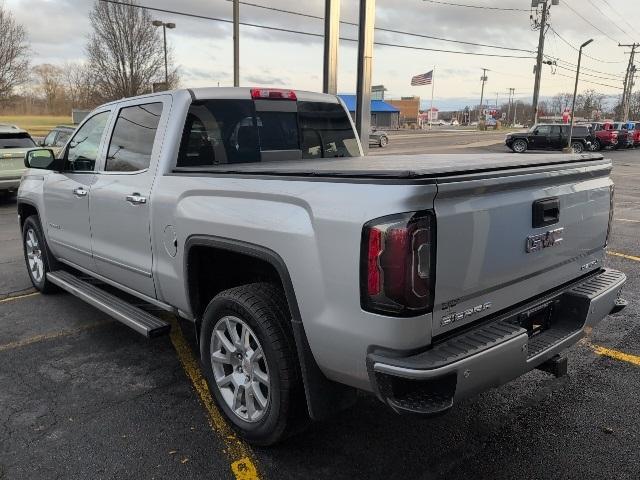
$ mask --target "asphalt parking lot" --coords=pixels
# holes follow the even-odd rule
[[[464,402],[444,416],[433,419],[394,415],[374,398],[363,397],[356,406],[330,421],[311,425],[307,431],[271,449],[253,449],[239,442],[225,427],[206,394],[189,346],[190,333],[184,324],[169,337],[147,340],[69,294],[41,295],[32,293],[22,256],[14,198],[0,200],[0,479],[196,478],[331,479],[578,478],[640,479],[640,417],[638,403],[640,380],[640,151],[604,152],[613,159],[616,188],[616,215],[607,264],[628,274],[625,297],[631,303],[626,310],[602,322],[588,339],[569,350],[569,376],[557,379],[536,370],[507,385]],[[451,154],[451,141],[393,138],[389,148],[371,153],[411,153],[420,149]],[[503,147],[484,138],[459,141],[469,145],[459,153],[482,151],[508,154]]]

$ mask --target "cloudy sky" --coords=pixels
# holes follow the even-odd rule
[[[551,24],[555,32],[548,32],[545,54],[561,59],[559,67],[544,66],[542,96],[550,96],[561,91],[572,91],[574,74],[570,71],[577,62],[577,53],[570,45],[578,45],[591,37],[596,41],[585,50],[592,58],[583,58],[584,74],[580,90],[593,87],[608,95],[620,94],[628,57],[617,44],[640,41],[640,8],[628,8],[638,0],[560,0],[560,5],[551,8]],[[436,106],[446,107],[479,101],[481,68],[489,69],[485,97],[506,99],[509,87],[515,88],[517,97],[529,100],[533,86],[533,59],[475,56],[377,45],[374,50],[373,83],[386,85],[390,98],[408,95],[430,96],[430,87],[410,87],[410,76],[436,68]],[[530,11],[531,0],[377,0],[376,27],[470,42],[534,51],[537,45],[538,33],[531,28]],[[242,26],[241,31],[241,85],[287,86],[320,91],[322,82],[322,38]],[[93,0],[4,0],[5,4],[28,30],[34,54],[34,64],[84,60],[87,35],[91,30],[87,15],[93,5]],[[232,85],[232,41],[231,24],[152,11],[153,18],[175,22],[178,26],[167,35],[182,76],[182,86]],[[257,8],[246,3],[241,5],[241,22],[319,33],[323,31],[322,20]],[[376,42],[425,48],[529,57],[534,53],[473,46],[380,31],[376,31]],[[232,6],[230,0],[137,0],[142,5],[226,19],[231,19]],[[355,91],[357,43],[342,40],[339,54],[339,92],[349,93]],[[324,0],[245,0],[249,3],[323,16]],[[358,0],[342,0],[341,19],[346,22],[357,22]],[[356,39],[357,27],[341,24],[341,37]],[[467,8],[444,3],[454,3],[478,6],[484,8]],[[495,10],[490,7],[516,9],[512,11]]]

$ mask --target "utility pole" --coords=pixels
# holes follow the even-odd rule
[[[363,152],[368,154],[368,143],[371,121],[371,87],[375,16],[375,0],[359,0],[358,50],[357,67],[356,112],[356,129],[361,141]]]
[[[339,38],[340,14],[340,0],[325,0],[324,35],[324,49],[323,72],[323,93],[327,93],[337,95],[337,71]]]
[[[482,111],[483,104],[484,98],[484,92],[485,84],[488,79],[486,75],[487,69],[483,67],[483,74],[481,78],[482,84],[480,103],[478,114],[478,123],[480,122],[480,118]]]
[[[628,66],[624,82],[623,96],[622,101],[622,114],[623,118],[619,120],[624,121],[628,120],[631,96],[634,83],[635,73],[636,68],[635,65],[634,60],[636,49],[640,44],[635,43],[633,44],[619,44],[620,47],[630,47],[631,49]]]
[[[541,81],[542,68],[544,56],[544,46],[549,12],[552,4],[557,5],[559,2],[555,0],[537,0],[537,5],[542,5],[542,10],[540,23],[539,27],[540,31],[536,65],[535,70],[535,75],[533,99],[532,105],[533,109],[533,124],[536,124],[538,119],[540,85]]]
[[[233,58],[234,62],[233,67],[234,87],[239,87],[240,83],[239,74],[239,0],[233,0]]]
[[[515,90],[514,88],[509,88],[509,96],[508,107],[507,120],[507,124],[509,124],[511,114],[511,110],[513,99],[513,97]]]

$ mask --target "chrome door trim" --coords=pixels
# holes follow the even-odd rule
[[[88,256],[91,256],[91,252],[82,249],[77,247],[75,247],[60,241],[52,238],[48,238],[47,241],[69,249]]]
[[[135,273],[137,273],[150,278],[152,277],[152,273],[149,271],[142,270],[124,263],[101,256],[94,253],[93,254],[94,259],[102,261],[113,265],[122,268],[126,269]]]

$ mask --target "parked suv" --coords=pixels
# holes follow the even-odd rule
[[[24,164],[25,153],[29,149],[37,146],[27,131],[21,129],[14,125],[4,124],[0,124],[0,193],[11,192],[17,190],[19,185],[21,176],[25,169]]]
[[[505,143],[510,149],[517,153],[523,153],[528,150],[561,150],[567,146],[570,125],[561,124],[537,124],[530,128],[529,131],[522,133],[511,133],[506,136]],[[591,131],[587,126],[579,125],[574,125],[571,145],[575,153],[580,153],[591,150],[592,135]]]
[[[633,131],[628,127],[630,126],[628,122],[617,122],[613,124],[613,128],[618,132],[618,143],[617,148],[630,148],[634,146]]]

